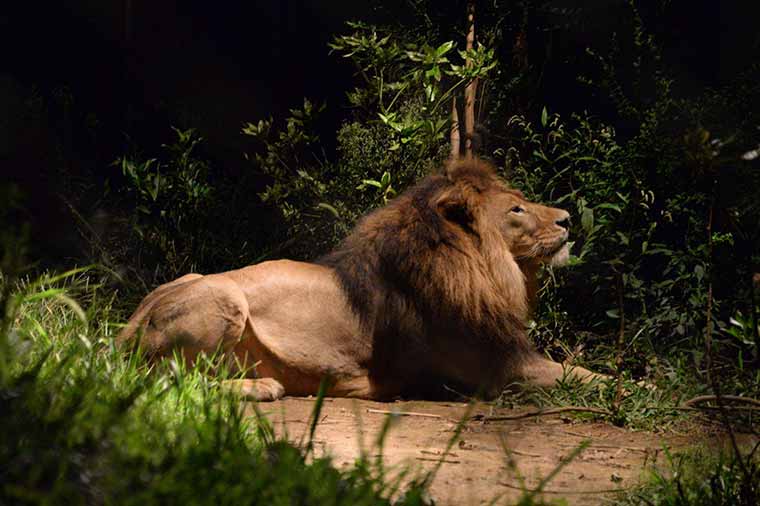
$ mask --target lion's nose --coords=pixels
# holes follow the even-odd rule
[[[566,230],[569,230],[571,222],[570,221],[570,217],[569,213],[565,212],[563,217],[557,219],[555,223]]]

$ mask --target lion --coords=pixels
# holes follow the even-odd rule
[[[336,249],[313,263],[284,260],[268,261],[236,270],[209,275],[189,274],[157,288],[146,296],[117,338],[120,345],[136,339],[151,357],[165,357],[178,349],[192,365],[199,354],[220,352],[232,358],[244,377],[224,383],[251,400],[268,401],[287,396],[317,395],[323,378],[328,378],[327,396],[388,400],[398,397],[428,397],[446,385],[489,398],[499,395],[505,387],[517,383],[549,388],[568,374],[586,382],[600,376],[582,367],[569,369],[540,355],[527,340],[526,324],[537,293],[536,275],[541,264],[562,265],[568,260],[569,213],[533,203],[501,180],[490,163],[474,159],[449,162],[441,172],[429,176],[387,204],[363,217]]]

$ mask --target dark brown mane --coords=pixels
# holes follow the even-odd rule
[[[458,162],[447,166],[444,173],[429,176],[384,207],[364,216],[346,239],[331,253],[320,259],[317,263],[331,267],[339,280],[353,310],[374,337],[376,350],[388,349],[388,356],[398,356],[398,347],[405,349],[413,361],[432,350],[461,355],[443,357],[449,362],[463,361],[465,367],[493,368],[494,381],[508,363],[531,352],[525,333],[526,303],[525,279],[495,225],[483,219],[480,207],[488,190],[507,190],[490,165],[475,160]],[[388,369],[381,350],[369,366]],[[466,371],[446,371],[443,376],[454,376],[466,383]],[[396,371],[403,376],[408,371]]]

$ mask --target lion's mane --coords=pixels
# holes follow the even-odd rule
[[[525,323],[529,306],[525,275],[509,250],[496,223],[486,217],[483,207],[489,188],[507,189],[489,164],[476,160],[451,163],[442,173],[429,176],[388,205],[364,217],[349,236],[332,252],[318,261],[334,270],[353,310],[373,337],[374,357],[368,367],[372,376],[395,375],[405,381],[410,380],[425,360],[443,375],[475,387],[484,375],[501,385],[519,361],[533,352],[526,336]],[[427,379],[413,378],[418,383]]]

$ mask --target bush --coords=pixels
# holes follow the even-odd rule
[[[746,457],[740,457],[722,450],[711,452],[707,448],[675,456],[665,452],[668,467],[664,469],[653,469],[643,485],[623,494],[615,503],[624,506],[631,505],[694,506],[736,505],[748,506],[760,503],[760,463],[754,453]],[[740,458],[746,462],[739,462]]]
[[[173,129],[177,137],[175,143],[164,145],[165,153],[163,159],[152,158],[144,159],[136,155],[122,157],[115,162],[126,180],[124,188],[125,197],[133,211],[129,217],[129,229],[131,233],[121,245],[112,244],[109,249],[118,251],[114,246],[120,247],[122,251],[116,255],[122,258],[138,258],[148,265],[158,265],[161,272],[157,279],[171,279],[207,262],[213,235],[208,209],[217,197],[208,179],[209,165],[205,160],[198,158],[195,152],[202,139],[191,129],[185,130]]]

